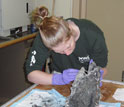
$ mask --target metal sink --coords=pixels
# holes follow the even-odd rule
[[[0,36],[0,43],[8,41],[13,39],[14,38],[8,37]]]

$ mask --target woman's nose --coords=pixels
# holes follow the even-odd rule
[[[70,51],[69,50],[65,50],[64,52],[66,55],[70,55]]]

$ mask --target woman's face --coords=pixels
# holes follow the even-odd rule
[[[71,36],[69,40],[61,43],[57,46],[52,48],[53,51],[57,53],[69,55],[74,51],[76,43],[74,36]]]
[[[72,32],[71,34],[72,34],[69,40],[68,41],[64,41],[57,46],[52,48],[53,51],[57,53],[68,55],[70,55],[74,50],[76,45],[76,41],[78,40],[80,35],[80,31],[78,27],[78,26],[73,23],[69,24],[70,26],[70,28]]]

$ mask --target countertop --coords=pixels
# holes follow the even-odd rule
[[[66,96],[66,97],[70,95],[70,89],[71,85],[56,86],[48,85],[43,86],[45,85],[39,85],[35,84],[33,85],[27,89],[23,92],[18,95],[6,103],[2,106],[0,107],[10,107],[13,103],[17,101],[29,93],[32,89],[36,89],[47,90],[54,89],[58,91],[58,92],[64,96]],[[103,84],[101,88],[101,94],[102,96],[101,101],[108,102],[112,103],[119,102],[121,103],[121,107],[124,107],[124,102],[117,101],[112,97],[114,93],[117,88],[124,88],[124,83],[122,82],[107,80],[103,80]]]
[[[10,37],[3,38],[3,36],[0,40],[0,48],[3,48],[17,43],[30,39],[34,38],[37,34],[37,32],[33,33],[27,32],[25,33],[21,36],[16,38]]]

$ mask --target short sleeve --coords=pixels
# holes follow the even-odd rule
[[[42,41],[41,36],[40,38],[40,34],[38,35],[37,35],[30,50],[30,51],[26,60],[25,65],[26,74],[28,74],[34,70],[41,70],[47,58],[49,57],[50,53],[48,48],[46,48]]]

